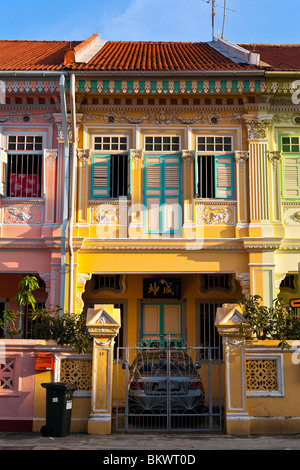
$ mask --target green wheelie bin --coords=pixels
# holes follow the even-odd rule
[[[70,429],[73,398],[73,394],[77,387],[74,384],[58,382],[51,382],[49,383],[43,383],[40,385],[46,389],[46,425],[42,427],[40,431],[43,436],[55,436],[62,437],[70,434]]]

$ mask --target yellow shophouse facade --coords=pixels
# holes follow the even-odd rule
[[[109,304],[120,310],[120,329],[115,341],[120,350],[114,352],[113,381],[117,380],[117,370],[128,356],[129,348],[152,345],[165,346],[167,337],[172,346],[207,347],[211,353],[201,351],[202,369],[212,363],[221,368],[221,339],[215,328],[216,309],[224,304],[234,304],[248,294],[261,296],[265,305],[270,305],[280,292],[287,299],[299,294],[297,271],[299,258],[299,183],[295,175],[300,162],[292,154],[296,149],[292,136],[299,135],[297,108],[291,101],[293,76],[283,79],[274,74],[266,77],[258,54],[232,44],[229,56],[226,42],[219,39],[208,45],[212,54],[209,65],[192,70],[185,64],[184,70],[171,70],[170,66],[153,68],[153,51],[143,53],[152,63],[143,70],[125,70],[127,62],[135,60],[141,51],[130,44],[105,44],[87,66],[79,70],[70,70],[69,92],[73,141],[74,176],[70,183],[74,191],[73,208],[69,222],[69,310],[79,312]],[[218,379],[217,401],[225,398],[222,374]],[[187,50],[182,46],[174,54],[178,62],[186,60]],[[166,52],[163,44],[156,44],[156,65]],[[109,70],[108,62],[117,56],[120,64]],[[125,397],[118,397],[118,383],[113,398],[114,404]],[[203,61],[207,51],[199,51]],[[236,56],[234,64],[231,58],[233,51]]]

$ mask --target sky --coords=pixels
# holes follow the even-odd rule
[[[39,0],[28,1],[14,0],[13,6],[8,2],[1,2],[1,18],[0,39],[45,40],[83,40],[98,32],[102,40],[147,41],[172,41],[193,42],[210,41],[212,37],[212,0],[83,0],[53,0],[43,3]],[[263,43],[284,44],[299,43],[299,22],[300,0],[226,0],[226,8],[224,38],[236,43]],[[216,0],[214,33],[221,35],[223,27],[224,0]]]

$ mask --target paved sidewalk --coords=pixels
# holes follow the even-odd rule
[[[109,451],[115,451],[115,455],[121,455],[129,450],[134,456],[134,452],[143,451],[146,453],[165,451],[170,455],[182,452],[190,451],[195,454],[199,451],[210,450],[232,450],[230,451],[257,450],[267,451],[274,450],[300,450],[300,434],[291,435],[255,436],[231,436],[220,434],[198,434],[193,433],[179,434],[171,433],[173,434],[160,433],[150,434],[124,434],[100,435],[74,434],[64,437],[44,437],[39,433],[18,433],[0,432],[0,451],[29,450],[58,450],[105,451],[105,456]],[[109,455],[114,454],[110,452]]]

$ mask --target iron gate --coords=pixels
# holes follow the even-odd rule
[[[163,348],[157,346],[139,347],[123,347],[117,348],[117,368],[115,384],[115,431],[129,432],[144,431],[221,431],[223,427],[223,410],[221,392],[221,367],[220,348],[199,346],[173,347],[174,343],[166,341]]]

